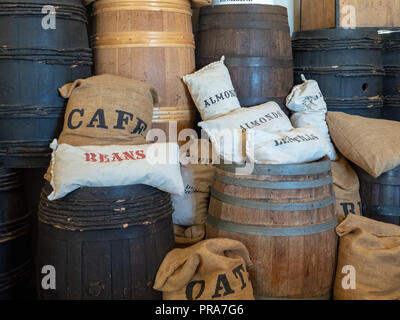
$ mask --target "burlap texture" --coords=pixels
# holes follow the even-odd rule
[[[391,170],[400,165],[400,122],[377,119],[371,119],[363,117],[350,115],[340,112],[328,112],[327,121],[331,137],[337,149],[348,159],[363,169],[375,178],[386,172]]]
[[[188,248],[182,249],[175,249],[168,253],[158,271],[154,285],[154,289],[162,291],[164,300],[254,300],[253,291],[247,270],[251,265],[248,251],[244,245],[240,242],[235,240],[219,238],[202,241]]]
[[[334,299],[339,300],[395,300],[400,299],[400,227],[394,225],[376,221],[360,216],[354,215],[350,215],[335,229],[340,238],[339,247],[338,263],[334,288]],[[342,283],[347,275],[342,272],[344,266],[349,266],[354,267],[356,289],[345,289]]]
[[[339,157],[338,161],[332,162],[332,171],[335,195],[336,197],[336,211],[340,222],[343,221],[348,214],[354,214],[361,215],[361,200],[359,190],[360,186],[358,177],[356,173],[350,165],[342,155],[338,155]]]

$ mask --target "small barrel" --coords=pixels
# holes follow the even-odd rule
[[[232,5],[211,6],[201,8],[198,27],[196,60],[198,69],[225,56],[225,63],[229,69],[234,87],[237,92],[238,98],[243,107],[249,107],[273,100],[279,103],[285,111],[285,99],[293,85],[293,62],[287,11],[286,7],[268,5],[252,4],[236,4]]]
[[[372,177],[362,169],[357,166],[354,166],[359,178],[360,184],[360,194],[362,202],[362,215],[372,219],[400,226],[400,166],[383,174],[377,178]]]
[[[31,262],[32,256],[30,233],[31,224],[30,215],[27,211],[25,205],[22,175],[20,171],[8,169],[0,168],[0,300],[7,299],[24,299],[29,298],[29,282],[32,272],[32,266]]]
[[[384,71],[382,61],[382,39],[375,28],[367,28],[347,29],[337,28],[335,29],[325,29],[296,32],[293,36],[292,44],[294,59],[294,76],[296,84],[302,83],[301,74],[304,74],[307,79],[312,79],[317,81],[326,100],[329,111],[336,111],[373,118],[381,118],[383,103],[382,90]]]
[[[182,77],[195,71],[195,48],[191,17],[191,8],[189,0],[124,0],[99,0],[94,3],[94,32],[92,39],[95,57],[95,75],[107,73],[122,76],[150,83],[157,89],[161,101],[153,107],[153,127],[165,131],[168,141],[176,141],[177,137],[169,136],[178,133],[183,129],[194,127],[195,107],[188,90],[183,82]]]
[[[172,219],[173,208],[170,195],[145,185],[135,185],[123,187],[113,187],[81,188],[59,200],[49,201],[47,197],[52,189],[47,182],[42,190],[39,212],[37,271],[37,282],[39,289],[39,299],[47,300],[58,299],[66,300],[121,299],[161,299],[160,293],[152,289],[156,274],[164,257],[174,246],[174,237]],[[39,272],[43,266],[54,266],[56,286],[55,290],[45,290],[40,285],[44,275]]]
[[[207,238],[223,237],[238,240],[244,243],[249,251],[254,267],[249,270],[256,299],[329,299],[336,265],[337,237],[335,233],[335,227],[338,223],[334,205],[335,201],[330,161],[325,160],[312,163],[291,165],[255,165],[252,174],[235,173],[238,167],[234,165],[217,165],[216,181],[212,189],[207,226]]]
[[[396,32],[383,35],[384,43],[384,50],[383,63],[385,70],[384,86],[383,87],[384,101],[383,118],[389,120],[400,121],[400,33],[398,29]]]
[[[80,0],[58,0],[50,2],[42,0],[12,0],[0,2],[0,71],[2,78],[0,88],[0,162],[3,166],[11,168],[25,168],[48,167],[51,151],[48,144],[61,132],[65,107],[65,100],[58,94],[58,89],[65,84],[79,78],[85,78],[91,75],[92,61],[92,55],[88,40],[86,11]]]

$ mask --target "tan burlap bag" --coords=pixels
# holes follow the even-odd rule
[[[358,116],[349,115],[341,112],[328,112],[327,121],[331,137],[337,149],[348,159],[356,164],[374,177],[378,177],[382,174],[395,168],[400,165],[400,122],[376,119],[371,119]]]
[[[187,247],[193,245],[197,243],[205,238],[205,225],[203,224],[204,225],[184,226],[178,225],[174,225],[174,228],[175,242],[178,247]]]
[[[354,215],[349,215],[335,230],[340,237],[338,263],[334,288],[334,299],[339,300],[393,300],[400,299],[400,227],[390,224],[383,223],[360,216]]]
[[[182,249],[175,249],[168,253],[158,271],[154,285],[154,289],[162,291],[164,300],[254,300],[252,285],[246,268],[252,266],[247,249],[241,242],[234,240],[221,238],[202,241],[188,248]]]
[[[339,160],[332,163],[332,171],[335,195],[336,197],[336,211],[340,222],[343,221],[348,214],[354,214],[361,215],[361,200],[359,190],[360,186],[358,177],[356,173],[350,165],[343,156],[338,154]]]
[[[59,144],[66,143],[74,146],[105,145],[131,145],[144,144],[147,132],[151,129],[154,103],[159,100],[155,89],[149,85],[142,82],[112,75],[105,74],[84,79],[80,79],[65,85],[59,89],[61,96],[69,99],[66,111],[63,130],[59,138]]]

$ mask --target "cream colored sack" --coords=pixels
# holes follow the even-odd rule
[[[189,248],[181,249],[175,249],[168,253],[161,265],[158,271],[154,285],[154,289],[162,291],[164,300],[254,300],[252,285],[246,268],[252,266],[247,249],[241,242],[234,240],[221,238],[202,241]]]
[[[218,155],[227,162],[238,163],[243,163],[246,159],[246,137],[244,131],[255,128],[261,130],[270,132],[283,131],[288,131],[293,129],[292,125],[289,119],[276,102],[268,102],[257,106],[241,109],[224,116],[211,120],[198,123],[198,126],[202,128],[208,135],[212,143],[213,148]]]
[[[365,217],[354,215],[350,215],[337,227],[336,231],[340,238],[339,247],[338,263],[334,288],[334,299],[339,300],[400,300],[400,227],[369,219]]]
[[[363,117],[350,115],[340,112],[328,112],[327,119],[331,137],[337,149],[342,153],[344,157],[356,164],[372,176],[376,178],[382,174],[395,168],[400,165],[400,122],[376,119],[371,119]]]
[[[287,132],[266,132],[256,129],[248,130],[246,138],[246,154],[250,161],[257,164],[294,164],[314,161],[322,158],[328,154],[330,150],[327,142],[323,135],[318,130],[311,126],[300,128]]]
[[[339,218],[339,221],[343,221],[347,215],[352,214],[361,215],[361,200],[359,190],[360,186],[358,177],[356,173],[344,157],[340,155],[339,160],[331,163],[334,188],[336,199],[336,211]]]
[[[101,187],[122,186],[136,184],[145,184],[173,194],[181,195],[185,192],[180,170],[179,155],[179,146],[175,143],[158,143],[142,145],[128,146],[85,146],[77,147],[66,144],[57,145],[57,139],[50,145],[53,150],[51,164],[51,185],[54,191],[48,196],[48,200],[56,200],[81,187]]]
[[[219,117],[237,109],[241,108],[236,92],[233,86],[229,72],[227,68],[224,64],[224,57],[222,57],[220,61],[212,63],[198,71],[192,74],[184,76],[183,80],[188,87],[190,93],[203,120],[207,120]]]
[[[172,200],[174,209],[173,218],[173,223],[179,225],[188,226],[197,225],[201,225],[205,223],[208,209],[210,189],[214,181],[215,167],[211,165],[195,165],[190,164],[181,167],[181,171],[185,190],[184,196],[178,196],[176,195],[172,196]]]

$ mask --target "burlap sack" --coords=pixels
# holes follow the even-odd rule
[[[186,226],[174,225],[174,229],[175,241],[177,247],[187,247],[195,244],[204,239],[205,235],[205,226],[204,224],[202,225],[196,225],[188,227]]]
[[[331,137],[336,147],[345,157],[359,166],[375,178],[386,172],[395,168],[400,165],[400,122],[376,119],[371,119],[363,117],[350,115],[340,112],[328,112],[327,121]]]
[[[400,227],[372,220],[365,217],[354,215],[350,215],[335,229],[340,238],[338,263],[334,288],[334,299],[339,300],[396,300],[400,299]],[[355,284],[355,288],[350,286]]]
[[[147,132],[151,129],[153,109],[153,104],[159,100],[154,88],[142,82],[112,75],[105,74],[84,79],[80,79],[65,85],[59,89],[61,96],[69,99],[66,111],[63,130],[59,139],[60,144],[64,143],[75,146],[103,145],[127,145],[144,144]]]
[[[348,214],[352,214],[361,215],[361,200],[359,190],[360,186],[358,177],[356,173],[350,165],[342,155],[339,155],[339,161],[331,162],[334,187],[335,194],[336,198],[336,211],[340,222],[343,221]]]
[[[162,291],[164,300],[254,300],[252,285],[246,268],[252,266],[247,249],[241,242],[235,240],[219,238],[202,241],[188,248],[182,249],[175,249],[168,253],[158,271],[154,285],[154,289]]]

